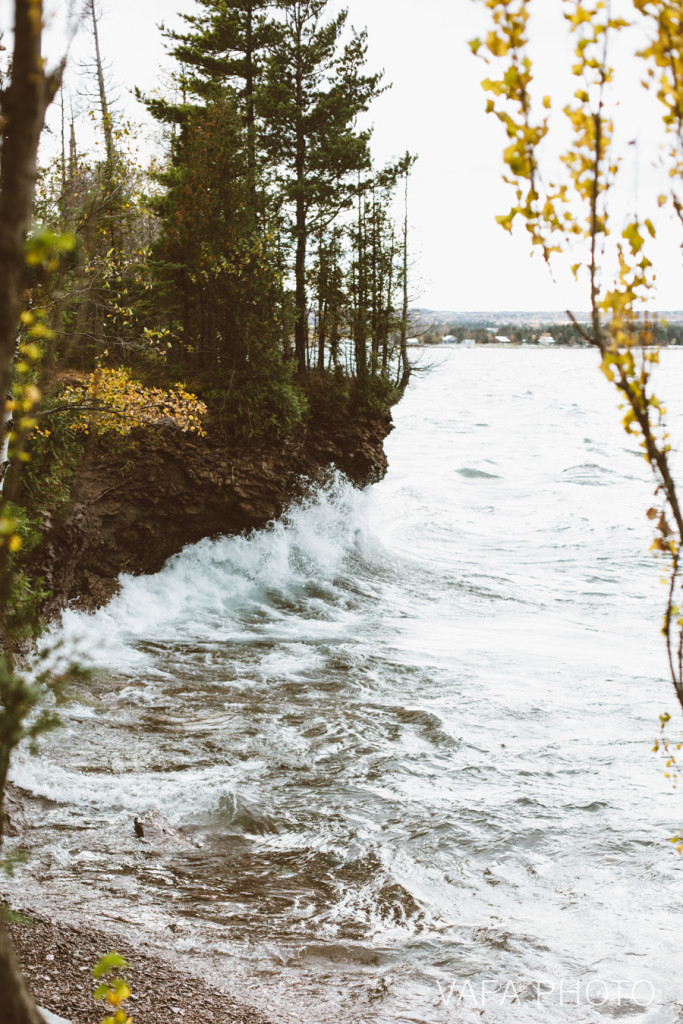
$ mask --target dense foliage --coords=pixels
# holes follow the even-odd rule
[[[358,123],[382,88],[379,76],[365,72],[366,36],[348,28],[346,12],[330,16],[328,0],[202,0],[181,33],[167,33],[169,54],[178,62],[168,96],[141,97],[161,126],[165,147],[144,170],[128,150],[134,129],[113,117],[106,93],[97,37],[95,116],[99,116],[105,159],[91,160],[77,151],[75,123],[63,126],[62,153],[42,173],[37,213],[41,231],[73,239],[73,248],[37,269],[30,294],[32,311],[44,310],[44,328],[52,334],[50,365],[93,374],[99,367],[126,367],[145,384],[165,388],[181,380],[191,394],[207,404],[210,424],[235,437],[280,438],[299,428],[310,409],[311,374],[329,374],[332,388],[362,405],[364,395],[395,401],[397,384],[406,385],[410,370],[401,343],[407,306],[407,233],[397,230],[389,214],[400,184],[406,184],[414,158],[407,156],[390,167],[373,170],[369,132]],[[382,386],[348,388],[344,378],[381,378]],[[51,374],[43,381],[52,407],[61,382]]]

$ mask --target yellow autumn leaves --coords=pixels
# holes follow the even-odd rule
[[[126,981],[120,977],[110,977],[116,970],[125,970],[128,966],[127,962],[117,952],[113,951],[100,959],[93,969],[93,976],[95,980],[101,980],[101,984],[95,989],[93,996],[96,1001],[105,1001],[113,1008],[114,1012],[103,1020],[101,1024],[132,1024],[132,1019],[122,1005],[132,994]]]
[[[179,383],[169,390],[146,386],[132,378],[127,368],[100,368],[91,374],[84,387],[68,386],[62,391],[60,403],[69,405],[72,418],[71,427],[76,431],[87,433],[92,430],[99,435],[110,432],[125,436],[137,427],[171,425],[183,431],[205,436],[201,422],[207,411],[206,405]]]

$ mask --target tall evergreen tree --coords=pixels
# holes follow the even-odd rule
[[[338,213],[352,204],[355,191],[355,174],[370,167],[369,131],[358,130],[357,119],[381,91],[381,74],[366,74],[366,32],[353,32],[344,46],[342,39],[349,14],[345,9],[329,21],[324,20],[330,0],[280,0],[281,18],[276,22],[262,88],[257,93],[257,110],[264,119],[264,144],[268,155],[279,171],[281,194],[289,214],[291,234],[294,242],[295,320],[295,350],[299,370],[305,371],[308,336],[308,311],[306,278],[309,238],[325,221],[332,221]]]
[[[416,161],[416,156],[406,153],[401,166],[401,171],[404,182],[404,210],[402,248],[402,273],[401,277],[402,289],[402,308],[400,342],[400,347],[402,371],[399,386],[402,391],[406,389],[410,380],[412,368],[408,355],[407,346],[409,302],[409,247],[408,243],[409,229],[408,204],[409,194],[409,182],[412,169]]]
[[[245,127],[249,188],[253,200],[256,195],[258,148],[256,117],[256,95],[264,65],[266,47],[272,36],[272,23],[268,15],[274,5],[273,0],[197,0],[201,10],[197,14],[182,15],[188,30],[184,32],[167,32],[166,37],[172,44],[170,52],[182,66],[181,78],[184,94],[196,97],[204,104],[219,101],[228,91],[233,94],[241,109]],[[166,114],[172,116],[174,110],[170,106]]]
[[[205,368],[216,367],[228,372],[245,367],[256,340],[274,339],[279,288],[276,279],[274,245],[262,232],[256,231],[250,215],[248,197],[249,186],[243,129],[233,103],[225,98],[191,114],[187,122],[174,165],[161,177],[168,190],[157,206],[163,220],[159,239],[154,247],[157,286],[169,317],[170,336],[181,339],[184,354],[194,353],[194,362]]]
[[[392,337],[403,331],[407,308],[400,315],[397,288],[407,281],[407,237],[399,244],[394,223],[390,214],[398,185],[409,172],[416,158],[407,152],[403,157],[359,181],[357,188],[358,195],[353,220],[349,225],[349,240],[351,255],[349,270],[349,294],[351,305],[349,321],[354,348],[356,375],[360,378],[383,376],[388,379],[390,359],[394,352]],[[400,376],[400,388],[407,386],[409,377]],[[407,291],[402,288],[404,306],[407,301]]]
[[[329,347],[331,365],[336,368],[339,364],[339,357],[347,298],[344,286],[343,245],[343,228],[337,224],[327,230],[321,227],[316,240],[316,257],[312,275],[315,284],[317,307],[316,311],[317,367],[320,372],[325,370],[326,347]]]

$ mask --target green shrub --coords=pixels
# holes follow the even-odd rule
[[[74,421],[59,413],[41,426],[31,439],[30,460],[22,467],[21,486],[21,503],[30,516],[39,515],[41,519],[46,513],[55,518],[69,500],[73,480],[84,451],[84,437],[70,427]]]
[[[358,412],[373,415],[384,415],[401,399],[401,391],[387,375],[375,375],[354,379],[350,397],[351,408]]]
[[[341,367],[337,367],[332,370],[312,373],[305,378],[305,390],[310,408],[312,422],[317,419],[332,420],[340,419],[348,414],[353,381]]]
[[[256,439],[268,441],[286,440],[307,416],[309,406],[305,394],[294,378],[292,363],[283,362],[277,354],[266,360],[262,359],[233,374],[225,388],[213,388],[209,394],[203,395],[209,405],[213,420],[226,436],[244,439]]]

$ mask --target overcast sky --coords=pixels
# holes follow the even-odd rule
[[[498,122],[484,114],[485,98],[479,82],[488,73],[483,63],[472,56],[466,41],[484,30],[485,14],[474,0],[346,0],[352,25],[369,29],[369,68],[383,68],[392,87],[373,107],[374,149],[378,163],[409,150],[420,155],[411,184],[412,245],[416,257],[414,302],[435,309],[471,310],[588,308],[585,286],[574,285],[567,267],[558,269],[556,285],[539,259],[530,260],[525,236],[508,237],[493,220],[510,205],[510,190],[501,183],[501,152],[504,142]],[[192,0],[104,0],[100,41],[131,118],[142,121],[145,113],[126,92],[135,85],[153,89],[165,60],[158,22],[175,23],[177,10],[192,10]],[[624,156],[638,156],[639,169],[629,163],[624,172],[620,204],[626,209],[637,201],[651,204],[661,186],[651,165],[656,154],[650,135],[653,109],[637,99],[635,62],[617,54],[622,76],[619,86],[625,125],[621,138]],[[561,69],[568,51],[558,16],[560,0],[539,0],[534,31],[543,91],[559,95],[568,83]],[[683,308],[683,279],[678,238],[668,213],[660,227],[665,238],[656,253],[660,288],[657,305],[661,309]],[[50,0],[56,26],[62,23],[67,2]],[[9,26],[11,1],[0,0],[1,25]],[[84,37],[73,44],[75,55],[87,41]],[[49,44],[54,53],[60,45],[55,34]],[[637,137],[640,145],[627,147],[626,143]]]

